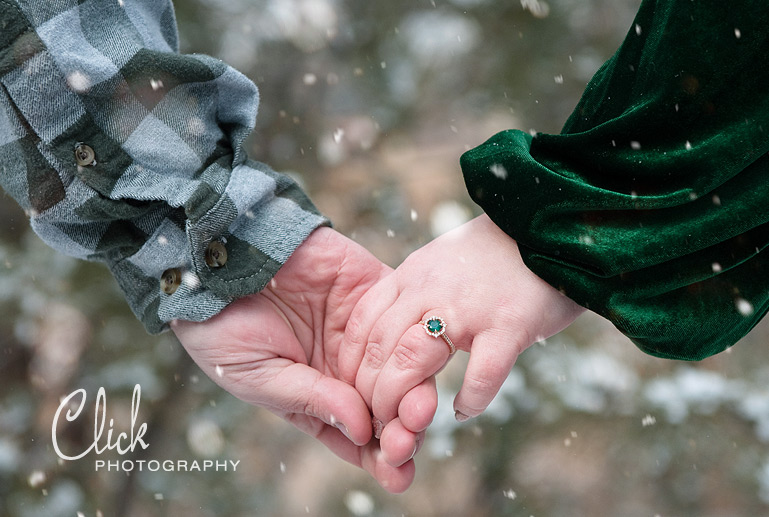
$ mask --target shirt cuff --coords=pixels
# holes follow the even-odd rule
[[[208,208],[184,220],[174,212],[167,214],[136,254],[107,263],[124,293],[131,308],[150,333],[157,333],[167,329],[169,322],[176,319],[203,321],[216,314],[237,298],[258,292],[264,287],[298,246],[319,226],[329,225],[329,221],[320,214],[297,184],[287,176],[277,174],[264,164],[249,160],[232,170],[230,181],[224,193]],[[203,206],[211,204],[197,198]]]

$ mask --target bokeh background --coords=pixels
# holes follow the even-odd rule
[[[172,335],[148,336],[128,309],[106,268],[60,256],[38,241],[15,203],[5,195],[0,201],[0,513],[9,517],[72,516],[456,516],[752,516],[769,514],[769,327],[763,323],[733,349],[698,364],[648,358],[603,320],[588,313],[561,334],[531,347],[521,358],[488,413],[463,425],[454,422],[451,402],[461,380],[466,354],[459,354],[439,376],[440,408],[417,462],[417,481],[403,496],[388,495],[369,478],[266,411],[247,406],[213,384],[191,362]],[[295,176],[339,229],[394,267],[423,243],[480,213],[467,196],[458,165],[459,154],[507,127],[557,133],[595,70],[614,52],[630,26],[640,0],[387,0],[178,0],[176,4],[183,51],[207,53],[223,59],[251,77],[260,86],[262,103],[256,129],[249,143],[251,156]],[[142,385],[140,420],[148,423],[150,448],[133,459],[240,460],[237,473],[94,472],[93,461],[59,462],[51,446],[51,423],[60,398],[78,388],[88,389],[90,407],[100,385],[107,389],[107,408],[119,430],[130,427],[131,393],[135,384]],[[86,418],[66,428],[63,438],[71,447],[90,443],[93,421]]]

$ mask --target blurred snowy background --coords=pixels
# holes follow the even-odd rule
[[[665,361],[645,356],[602,319],[587,314],[561,335],[534,346],[521,357],[502,392],[484,416],[461,425],[454,422],[451,400],[459,385],[466,357],[458,356],[440,376],[441,406],[417,463],[417,479],[406,495],[389,496],[367,477],[269,413],[247,406],[216,387],[194,366],[171,335],[148,337],[126,306],[106,269],[59,256],[39,242],[11,198],[0,199],[0,515],[9,517],[82,516],[156,516],[217,517],[314,515],[355,516],[742,516],[769,514],[769,327],[763,323],[733,349],[700,363]],[[262,101],[257,129],[250,142],[251,156],[296,176],[339,229],[394,266],[423,243],[478,213],[466,194],[458,165],[459,154],[505,128],[558,132],[590,77],[619,45],[638,7],[639,0],[413,0],[186,0],[176,2],[183,51],[213,54],[243,71],[260,86]],[[236,473],[94,473],[93,461],[59,462],[51,446],[51,422],[61,397],[80,387],[88,389],[90,406],[99,386],[105,386],[118,429],[129,427],[132,389],[137,382],[142,388],[141,420],[148,422],[152,458],[241,460]],[[64,439],[87,446],[92,420],[68,427]]]

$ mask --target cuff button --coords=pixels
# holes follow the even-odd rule
[[[208,246],[205,252],[205,263],[211,268],[218,268],[225,265],[228,257],[226,248],[220,241],[212,241]]]
[[[94,150],[86,144],[82,143],[78,143],[75,147],[74,151],[75,157],[76,162],[78,166],[87,167],[96,165],[96,158]]]
[[[172,268],[163,272],[161,276],[160,283],[161,290],[165,293],[169,295],[173,294],[181,284],[182,274],[181,270],[177,268]]]

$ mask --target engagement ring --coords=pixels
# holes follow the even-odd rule
[[[447,325],[442,317],[435,316],[431,316],[420,322],[427,334],[435,338],[440,337],[445,341],[449,348],[449,355],[455,354],[456,348],[451,339],[445,334]]]

